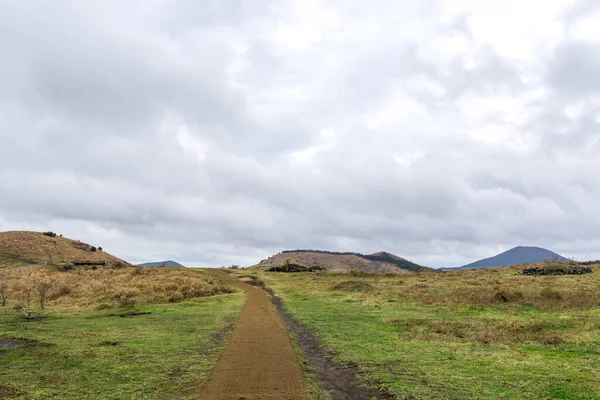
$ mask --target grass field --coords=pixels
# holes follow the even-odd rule
[[[4,279],[9,296],[6,307],[0,307],[0,399],[196,399],[199,386],[209,373],[225,345],[245,300],[245,294],[235,293],[201,272],[172,269],[130,270],[56,272],[32,269],[18,271]],[[40,282],[52,282],[45,310],[41,310],[38,305]],[[31,291],[30,319],[23,318],[24,293],[29,293],[29,287]]]
[[[516,268],[505,270],[469,271],[453,273],[386,276],[316,273],[280,274],[259,272],[260,277],[282,297],[289,313],[312,328],[324,344],[336,354],[337,361],[356,365],[363,379],[394,394],[400,399],[600,399],[600,276],[598,269],[592,275],[529,277],[519,275]]]

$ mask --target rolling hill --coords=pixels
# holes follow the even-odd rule
[[[549,250],[537,247],[519,246],[492,257],[482,259],[474,262],[454,269],[455,270],[477,269],[499,267],[505,267],[517,264],[536,263],[544,261],[556,260],[557,261],[569,261],[568,259],[560,255]],[[450,267],[445,270],[452,270]]]
[[[175,261],[171,260],[165,260],[167,261],[151,262],[143,263],[137,265],[144,267],[159,267],[164,266],[171,267],[175,266],[176,267],[183,267],[183,265]]]
[[[51,237],[39,232],[23,231],[11,231],[7,232],[0,232],[0,268],[15,267],[39,264],[55,264],[65,261],[103,261],[108,265],[118,265],[116,264],[129,265],[125,261],[101,250],[89,244],[74,240],[57,236]]]
[[[308,267],[317,265],[326,268],[331,271],[347,272],[350,271],[359,271],[381,273],[405,273],[427,271],[432,271],[433,269],[416,264],[396,255],[385,252],[380,252],[367,255],[358,253],[345,252],[345,253],[314,250],[295,250],[291,251],[284,251],[268,258],[253,266],[259,268],[266,267],[281,266],[288,260],[292,263]]]

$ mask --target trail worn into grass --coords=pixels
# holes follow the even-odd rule
[[[199,400],[272,400],[307,400],[306,393],[300,366],[286,329],[265,292],[238,280],[224,272],[216,270],[206,270],[211,274],[231,285],[245,291],[248,297],[241,313],[237,328],[206,383],[202,386]]]

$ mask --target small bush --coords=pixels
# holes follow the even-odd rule
[[[94,246],[91,246],[90,249],[91,252],[96,252],[97,250],[98,249]]]
[[[115,303],[120,307],[124,308],[131,307],[135,306],[136,302],[137,302],[135,298],[128,293],[124,294],[123,294],[115,296]]]
[[[287,263],[281,266],[277,266],[267,269],[268,272],[311,272],[327,270],[324,268],[319,266],[307,267],[296,264],[291,263]]]
[[[47,232],[43,232],[43,235],[50,237],[56,237],[57,235],[56,233],[49,231]]]
[[[55,300],[61,297],[70,295],[72,291],[72,289],[68,286],[63,284],[49,294],[48,299],[49,300]]]
[[[563,297],[561,293],[553,290],[549,288],[545,288],[540,292],[540,296],[542,299],[555,300],[561,300]]]
[[[512,302],[520,300],[524,298],[524,294],[522,292],[516,291],[499,291],[494,295],[494,299],[499,302],[504,303]]]

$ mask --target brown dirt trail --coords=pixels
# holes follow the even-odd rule
[[[256,400],[308,400],[299,363],[286,329],[270,301],[266,292],[242,282],[224,272],[216,270],[206,270],[211,274],[231,285],[245,291],[248,297],[240,315],[238,324],[231,339],[212,372],[209,378],[202,388],[199,396],[199,400]]]

